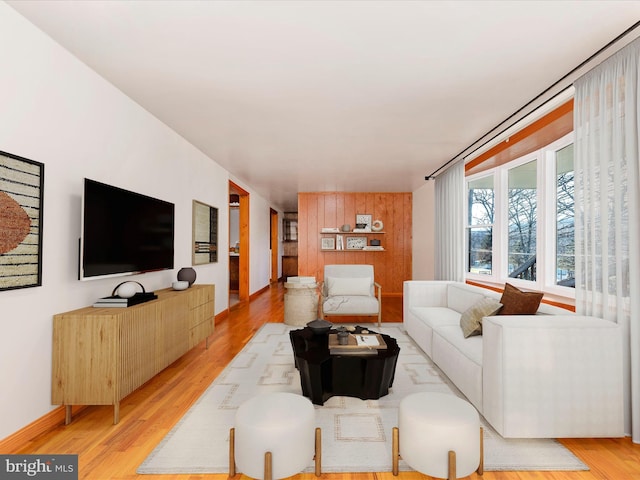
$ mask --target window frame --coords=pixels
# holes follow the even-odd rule
[[[574,142],[574,132],[570,133],[532,152],[506,163],[465,177],[465,236],[468,240],[470,225],[468,219],[468,206],[469,182],[493,175],[494,197],[494,213],[492,259],[492,275],[470,273],[468,264],[469,258],[468,241],[465,241],[465,279],[474,282],[500,284],[508,282],[519,288],[542,291],[546,293],[568,298],[575,298],[575,288],[556,285],[556,249],[557,233],[556,210],[557,199],[556,190],[556,168],[555,153]],[[531,281],[508,277],[507,271],[508,261],[508,178],[509,170],[527,163],[537,159],[536,179],[537,183],[536,206],[537,227],[536,236],[536,281]]]

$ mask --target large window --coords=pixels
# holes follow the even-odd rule
[[[571,287],[575,287],[575,235],[574,212],[574,184],[573,143],[554,152],[556,185],[556,236],[555,281],[557,285]]]
[[[467,278],[496,283],[510,282],[521,286],[567,296],[573,296],[575,263],[574,240],[574,210],[573,135],[569,134],[554,143],[511,162],[467,178]]]
[[[493,245],[492,241],[494,217],[494,200],[493,177],[483,177],[469,182],[468,205],[468,231],[467,235],[469,271],[478,274],[492,275],[492,265]]]
[[[520,278],[531,281],[536,281],[537,231],[537,161],[534,160],[508,170],[508,190],[507,194],[508,210],[508,267],[507,272],[509,277]]]

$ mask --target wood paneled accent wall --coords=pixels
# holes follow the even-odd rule
[[[374,266],[376,281],[381,284],[383,295],[402,295],[403,281],[412,279],[412,194],[406,192],[394,193],[358,192],[307,192],[298,194],[298,275],[313,276],[320,282],[323,278],[324,264],[370,264]],[[321,228],[326,227],[339,227],[346,223],[355,228],[356,214],[371,214],[373,221],[380,220],[384,223],[383,234],[367,235],[368,239],[374,238],[379,239],[385,251],[325,251],[321,250]],[[349,234],[343,234],[345,239]]]

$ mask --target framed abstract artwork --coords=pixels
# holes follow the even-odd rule
[[[193,239],[192,264],[197,265],[209,263],[213,263],[218,261],[218,209],[193,199]]]
[[[42,285],[42,237],[44,164],[8,153],[0,151],[0,233],[0,290],[5,290],[38,286]]]

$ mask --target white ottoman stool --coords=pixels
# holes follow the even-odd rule
[[[315,428],[315,410],[310,400],[300,395],[282,392],[274,392],[255,397],[245,402],[238,408],[235,418],[235,425],[230,432],[229,471],[232,478],[236,473],[236,465],[241,473],[252,478],[270,480],[274,478],[285,478],[300,472],[315,458],[315,475],[321,476],[321,437],[320,428]]]
[[[393,475],[398,475],[398,461],[401,457],[410,467],[426,475],[453,480],[456,476],[465,477],[476,471],[479,475],[483,475],[483,435],[478,412],[470,403],[452,394],[422,392],[407,396],[400,403],[398,413],[398,427],[393,429],[392,444]]]

